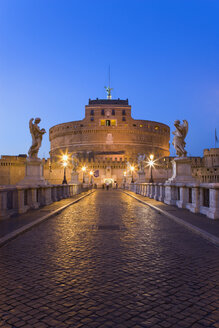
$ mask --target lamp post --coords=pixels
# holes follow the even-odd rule
[[[68,155],[63,155],[62,157],[64,169],[64,177],[62,183],[63,184],[67,184],[66,173],[67,162],[68,160]]]
[[[125,170],[123,173],[123,187],[125,190],[126,182],[126,177],[127,173]]]
[[[93,176],[94,172],[92,170],[89,172],[90,176],[90,183],[92,186],[93,182]]]
[[[85,183],[85,176],[86,166],[84,166],[82,167],[83,177],[83,183]]]
[[[132,178],[131,183],[134,183],[133,173],[135,168],[133,167],[135,166],[131,166],[130,169],[132,174]]]
[[[126,178],[127,172],[125,170],[123,174],[124,176],[124,184],[126,184]]]
[[[153,183],[154,182],[153,177],[153,173],[152,172],[154,164],[154,155],[152,154],[148,157],[150,158],[149,163],[151,174],[150,178],[149,183]]]

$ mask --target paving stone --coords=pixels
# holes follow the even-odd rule
[[[61,213],[15,239],[0,249],[0,327],[9,328],[28,327],[35,328],[77,328],[89,328],[110,327],[114,328],[181,327],[218,327],[218,269],[219,261],[219,249],[163,216],[119,191],[107,191],[97,190],[97,192],[68,208]]]

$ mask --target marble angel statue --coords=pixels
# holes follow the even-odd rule
[[[41,119],[39,118],[35,118],[35,121],[34,120],[34,118],[31,118],[29,122],[29,127],[32,138],[32,144],[28,152],[29,158],[34,159],[38,159],[38,153],[39,149],[41,146],[43,134],[44,134],[46,133],[45,129],[40,129],[38,125],[40,123]],[[32,122],[34,121],[34,123]]]
[[[137,158],[138,164],[138,166],[139,172],[143,172],[144,170],[144,163],[143,163],[145,159],[145,154],[138,154]]]
[[[173,133],[174,136],[173,141],[172,143],[176,151],[176,155],[180,157],[186,157],[187,155],[187,151],[184,149],[186,144],[184,140],[188,132],[188,124],[187,120],[183,120],[183,122],[181,125],[179,120],[174,121],[174,125],[176,129]]]
[[[78,167],[79,163],[77,156],[77,154],[73,154],[72,157],[72,166],[73,164],[72,171],[75,172],[76,172]]]

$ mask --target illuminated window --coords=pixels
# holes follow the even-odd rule
[[[101,126],[105,126],[105,120],[101,120]]]
[[[159,130],[159,127],[157,126],[155,126],[155,130]]]
[[[116,120],[111,120],[111,124],[112,126],[116,126]]]
[[[140,125],[141,129],[143,126],[141,123]]]

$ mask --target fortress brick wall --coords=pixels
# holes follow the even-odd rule
[[[139,153],[148,155],[152,152],[156,158],[170,155],[169,154],[170,127],[162,123],[144,120],[136,120],[131,117],[131,106],[128,105],[128,100],[105,100],[98,99],[94,100],[89,100],[89,105],[85,106],[85,118],[79,121],[75,121],[59,124],[51,128],[49,132],[51,145],[50,154],[52,161],[63,152],[76,153],[79,158],[99,158],[106,159],[111,158],[112,160],[116,158],[120,160],[134,162]]]

